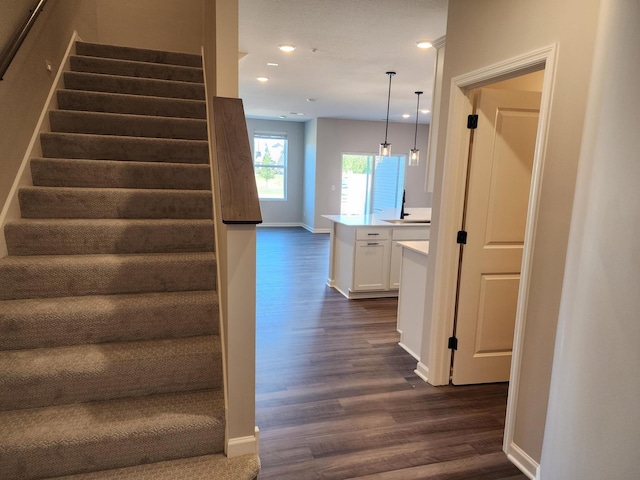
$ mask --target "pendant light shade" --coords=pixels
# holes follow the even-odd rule
[[[392,77],[397,73],[392,71],[386,72],[389,77],[389,85],[388,96],[387,111],[385,133],[385,137],[384,142],[380,144],[379,151],[379,156],[390,156],[391,152],[390,148],[391,144],[387,141],[389,118],[390,97],[391,87],[391,83]]]
[[[414,147],[410,151],[408,166],[417,166],[419,163],[419,150],[417,147],[417,137],[418,121],[419,107],[420,95],[424,92],[420,91],[416,91],[415,93],[417,96],[416,119],[415,128],[414,143]]]

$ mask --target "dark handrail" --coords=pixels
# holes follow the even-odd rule
[[[217,167],[219,184],[217,188],[221,209],[223,224],[257,224],[262,223],[262,219],[256,183],[252,158],[242,100],[235,98],[213,97],[212,120],[215,139],[214,151],[215,163]]]
[[[0,80],[3,80],[4,75],[32,27],[39,14],[40,14],[47,0],[40,0],[33,10],[30,10],[30,16],[23,24],[19,31],[15,33],[11,41],[8,45],[2,52],[0,56]]]

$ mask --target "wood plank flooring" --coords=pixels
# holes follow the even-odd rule
[[[419,480],[526,480],[501,451],[507,391],[506,383],[464,387],[432,387],[413,374],[417,362],[397,344],[399,336],[396,330],[397,299],[348,300],[327,286],[329,235],[312,234],[301,228],[259,228],[257,246],[257,423],[259,427],[262,467],[258,480]]]

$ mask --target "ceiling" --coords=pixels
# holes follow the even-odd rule
[[[317,117],[385,121],[389,78],[385,72],[396,71],[392,80],[389,121],[415,123],[416,99],[415,91],[424,91],[419,100],[421,109],[430,109],[436,54],[435,48],[424,50],[415,47],[418,40],[436,40],[446,33],[447,0],[239,0],[239,44],[241,59],[239,65],[239,87],[246,115],[251,118],[282,119],[293,121],[305,121]],[[292,44],[296,46],[295,52],[285,53],[277,49],[278,44]],[[420,113],[419,123],[430,123],[430,114]],[[256,80],[257,76],[267,76],[269,81],[262,83]],[[402,114],[410,114],[409,118],[402,118]],[[278,67],[266,64],[277,63]]]

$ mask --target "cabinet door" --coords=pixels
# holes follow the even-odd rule
[[[389,286],[389,241],[356,241],[356,246],[354,268],[354,280],[353,291],[379,290],[388,290]]]
[[[400,283],[400,273],[402,257],[402,247],[398,241],[393,241],[391,248],[391,256],[390,269],[389,278],[390,276],[389,284],[390,282],[389,289],[399,289]]]

